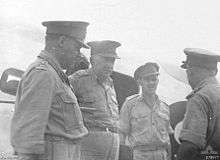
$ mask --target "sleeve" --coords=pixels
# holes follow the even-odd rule
[[[167,122],[167,132],[170,134],[174,134],[174,130],[171,125],[170,120],[171,122],[170,117],[170,110],[169,105],[165,103],[168,116],[169,120]]]
[[[25,104],[29,106],[30,108],[28,109],[33,109],[37,107],[38,109],[47,110],[49,109],[51,104],[54,92],[55,86],[55,81],[52,76],[48,71],[44,70],[41,70],[35,69],[29,73],[21,85],[21,91],[20,89],[18,94],[22,95],[21,96],[21,98],[20,103],[22,100],[22,104]]]
[[[162,113],[166,116],[164,117],[166,120],[166,127],[167,131],[169,134],[173,134],[174,132],[174,131],[170,123],[170,109],[168,104],[163,101],[161,101],[161,105]]]
[[[201,97],[198,95],[196,95],[190,99],[189,100],[187,104],[187,107],[185,116],[183,122],[183,128],[181,131],[180,136],[180,140],[183,141],[188,141],[194,144],[200,148],[202,148],[205,146],[206,142],[206,133],[208,124],[207,120],[207,116],[205,110],[206,105],[205,104]]]
[[[129,105],[129,101],[126,100],[123,105],[120,112],[119,124],[120,132],[126,135],[128,135],[130,130],[130,112]]]

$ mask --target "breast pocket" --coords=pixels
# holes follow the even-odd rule
[[[67,94],[62,94],[60,95],[61,101],[61,106],[63,110],[63,115],[66,131],[71,130],[77,128],[83,123],[82,118],[81,112],[79,106],[77,102],[74,98]]]
[[[169,116],[163,113],[158,113],[155,117],[156,128],[158,136],[158,138],[159,136],[162,141],[163,139],[163,141],[168,139],[169,137],[168,138],[169,127],[168,129],[169,125]]]
[[[132,128],[135,130],[137,130],[141,132],[145,130],[147,125],[148,127],[150,123],[150,115],[148,114],[139,114],[134,116],[133,116],[131,120]]]

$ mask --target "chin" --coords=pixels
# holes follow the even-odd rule
[[[146,94],[151,95],[156,94],[156,91],[154,90],[147,89],[149,90],[145,91]]]

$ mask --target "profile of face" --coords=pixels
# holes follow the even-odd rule
[[[142,92],[149,95],[155,94],[156,92],[159,81],[158,74],[152,75],[147,75],[147,73],[143,73],[142,76],[141,75],[138,81],[139,84],[142,88]]]
[[[81,70],[88,69],[90,64],[88,59],[81,53],[81,56],[76,57],[75,61],[74,59],[75,63],[75,64],[72,65],[67,68],[66,73],[68,76],[79,70]]]
[[[74,38],[65,36],[61,36],[59,40],[59,47],[61,48],[62,52],[63,53],[59,55],[59,58],[61,66],[63,69],[67,69],[71,66],[75,64],[77,59],[78,59],[77,57],[81,56],[80,50],[81,48],[81,46]]]
[[[199,79],[195,76],[197,75],[196,72],[198,72],[198,68],[196,71],[196,67],[187,67],[186,71],[188,82],[192,89],[194,89],[197,84],[197,79]]]
[[[106,57],[98,55],[92,55],[91,60],[91,64],[93,69],[97,76],[103,79],[107,79],[111,74],[113,70],[115,61],[115,58],[111,57]]]

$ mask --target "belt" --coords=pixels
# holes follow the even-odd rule
[[[98,131],[107,132],[118,133],[116,128],[112,128],[111,126],[111,128],[99,126],[86,126],[89,131]]]
[[[71,144],[77,144],[81,141],[79,139],[75,140],[74,138],[74,140],[64,137],[53,135],[45,134],[44,138],[46,141],[53,142],[61,142]]]
[[[142,145],[134,146],[133,149],[136,150],[150,151],[165,150],[167,149],[168,145],[167,144],[161,145],[150,145],[146,144],[148,145]]]

